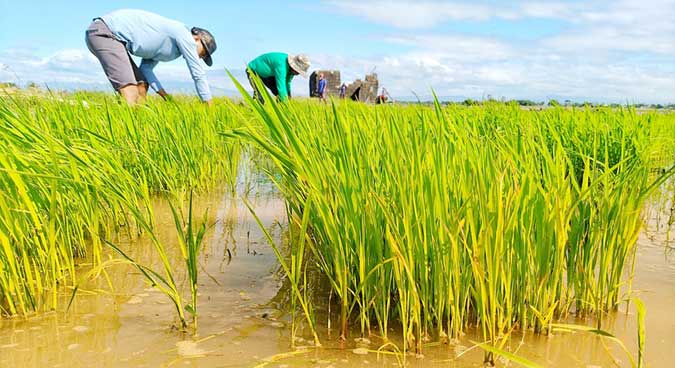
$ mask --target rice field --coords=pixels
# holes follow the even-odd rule
[[[0,213],[0,241],[2,245],[0,269],[0,310],[5,316],[24,315],[57,308],[57,297],[62,287],[77,287],[77,262],[85,257],[96,265],[102,265],[101,251],[107,238],[119,232],[132,234],[151,230],[152,207],[148,204],[152,195],[177,195],[187,190],[203,190],[235,178],[238,160],[220,160],[238,154],[240,147],[236,142],[225,143],[218,132],[235,124],[230,106],[223,103],[218,109],[206,110],[193,103],[185,103],[181,106],[152,104],[136,109],[125,108],[109,97],[87,96],[86,100],[77,96],[64,102],[42,97],[3,99],[0,103],[0,142],[4,148],[0,160]]]
[[[480,106],[432,105],[397,105],[375,106],[339,101],[326,105],[305,101],[261,105],[244,95],[243,103],[221,99],[210,109],[188,99],[129,108],[107,95],[77,94],[59,99],[48,96],[13,96],[0,99],[0,248],[0,310],[4,319],[34,318],[51,311],[68,315],[92,281],[102,289],[116,290],[115,269],[134,267],[136,278],[168,300],[177,335],[198,336],[207,326],[198,307],[214,308],[199,290],[218,277],[207,271],[209,258],[233,259],[230,247],[213,254],[203,242],[211,228],[222,226],[211,212],[193,204],[193,197],[225,189],[240,199],[260,234],[267,252],[275,258],[281,285],[272,301],[287,321],[288,351],[338,344],[348,353],[355,340],[366,353],[376,351],[396,357],[395,364],[410,365],[433,347],[450,350],[469,335],[480,363],[503,365],[499,358],[527,366],[541,366],[536,359],[520,356],[512,343],[527,333],[543,336],[574,331],[616,344],[625,366],[643,366],[644,332],[634,331],[642,342],[630,347],[611,336],[610,322],[621,308],[645,315],[632,284],[637,272],[638,242],[647,221],[649,205],[670,207],[672,166],[675,161],[675,115],[624,108],[524,110],[513,104],[493,103]],[[262,176],[284,204],[280,235],[258,213],[249,186]],[[154,263],[135,256],[133,247],[119,245],[145,238],[144,246],[156,256]],[[158,198],[166,202],[170,211],[156,212]]]

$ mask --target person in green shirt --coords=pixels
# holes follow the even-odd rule
[[[291,81],[295,75],[307,76],[307,72],[310,66],[309,58],[305,55],[290,55],[285,53],[275,52],[262,54],[247,64],[247,75],[253,89],[255,98],[264,104],[264,100],[253,81],[253,75],[257,76],[273,95],[277,96],[282,101],[288,100],[291,96]]]

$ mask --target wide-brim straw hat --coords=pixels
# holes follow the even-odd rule
[[[299,74],[303,76],[303,77],[307,77],[307,72],[311,64],[309,58],[305,54],[294,55],[288,54],[288,63],[291,68]]]

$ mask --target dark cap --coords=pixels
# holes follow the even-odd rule
[[[191,34],[200,36],[200,39],[207,53],[206,57],[203,59],[208,66],[212,66],[213,63],[211,55],[214,53],[217,47],[215,40],[212,34],[208,31],[204,29],[197,27],[193,27],[191,30]]]

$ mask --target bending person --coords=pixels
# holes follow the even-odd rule
[[[263,84],[268,88],[273,95],[278,96],[281,101],[285,101],[291,97],[291,82],[295,75],[302,75],[304,78],[310,66],[309,58],[305,55],[291,55],[284,53],[273,52],[261,55],[250,62],[247,66],[247,74],[254,92],[254,97],[264,104],[264,99],[253,81],[252,76],[255,75],[261,79]]]
[[[203,102],[210,104],[212,96],[206,77],[205,69],[199,59],[203,59],[207,66],[213,65],[211,56],[216,49],[216,43],[210,32],[196,27],[189,29],[183,24],[156,14],[140,10],[125,9],[118,10],[93,20],[86,32],[86,42],[89,49],[99,60],[105,73],[113,87],[131,106],[144,100],[149,86],[166,100],[168,95],[155,75],[153,69],[160,62],[170,61],[182,56],[186,62],[199,96]],[[139,56],[142,60],[139,68],[134,62],[130,55]]]

